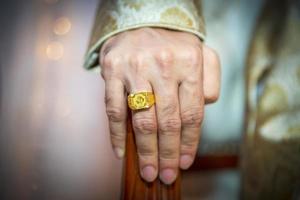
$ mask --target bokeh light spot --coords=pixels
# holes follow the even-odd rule
[[[58,60],[62,58],[64,54],[64,48],[62,44],[58,42],[53,42],[49,43],[46,49],[46,54],[49,59],[54,60]]]
[[[62,18],[57,19],[54,24],[54,30],[53,30],[55,34],[60,35],[64,35],[68,33],[70,31],[71,27],[71,23],[69,19],[65,17],[60,17]]]

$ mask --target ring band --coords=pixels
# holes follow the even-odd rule
[[[150,108],[155,102],[155,97],[153,93],[152,92],[142,91],[141,92],[133,93],[129,94],[128,97],[128,105],[131,110],[138,110]]]

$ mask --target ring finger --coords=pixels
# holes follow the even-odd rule
[[[145,109],[140,110],[132,111],[132,117],[133,127],[135,135],[140,170],[142,178],[149,182],[153,181],[157,176],[158,170],[157,151],[158,153],[157,146],[157,125],[156,119],[155,108],[153,105],[151,108]],[[151,92],[152,88],[150,84],[146,81],[141,80],[138,84],[130,87],[130,93],[138,93],[144,91]]]

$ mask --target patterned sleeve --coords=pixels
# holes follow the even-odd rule
[[[201,0],[125,0],[102,0],[97,13],[90,41],[87,54],[86,53],[84,68],[100,72],[99,59],[99,52],[102,44],[110,37],[116,34],[124,31],[141,27],[158,27],[189,32],[194,34],[204,41],[205,33],[204,22],[202,17],[201,4]]]

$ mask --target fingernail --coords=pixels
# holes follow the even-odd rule
[[[124,150],[121,148],[118,147],[114,148],[115,155],[120,159],[123,158],[124,154]]]
[[[155,168],[153,166],[149,165],[145,166],[142,170],[142,175],[143,179],[144,179],[149,182],[155,181],[153,180],[157,177],[156,176]]]
[[[160,174],[160,179],[166,184],[170,184],[174,182],[176,178],[176,175],[175,170],[171,169],[164,169]]]
[[[189,168],[193,161],[193,159],[191,155],[181,155],[180,160],[180,168],[184,169],[188,169]]]

